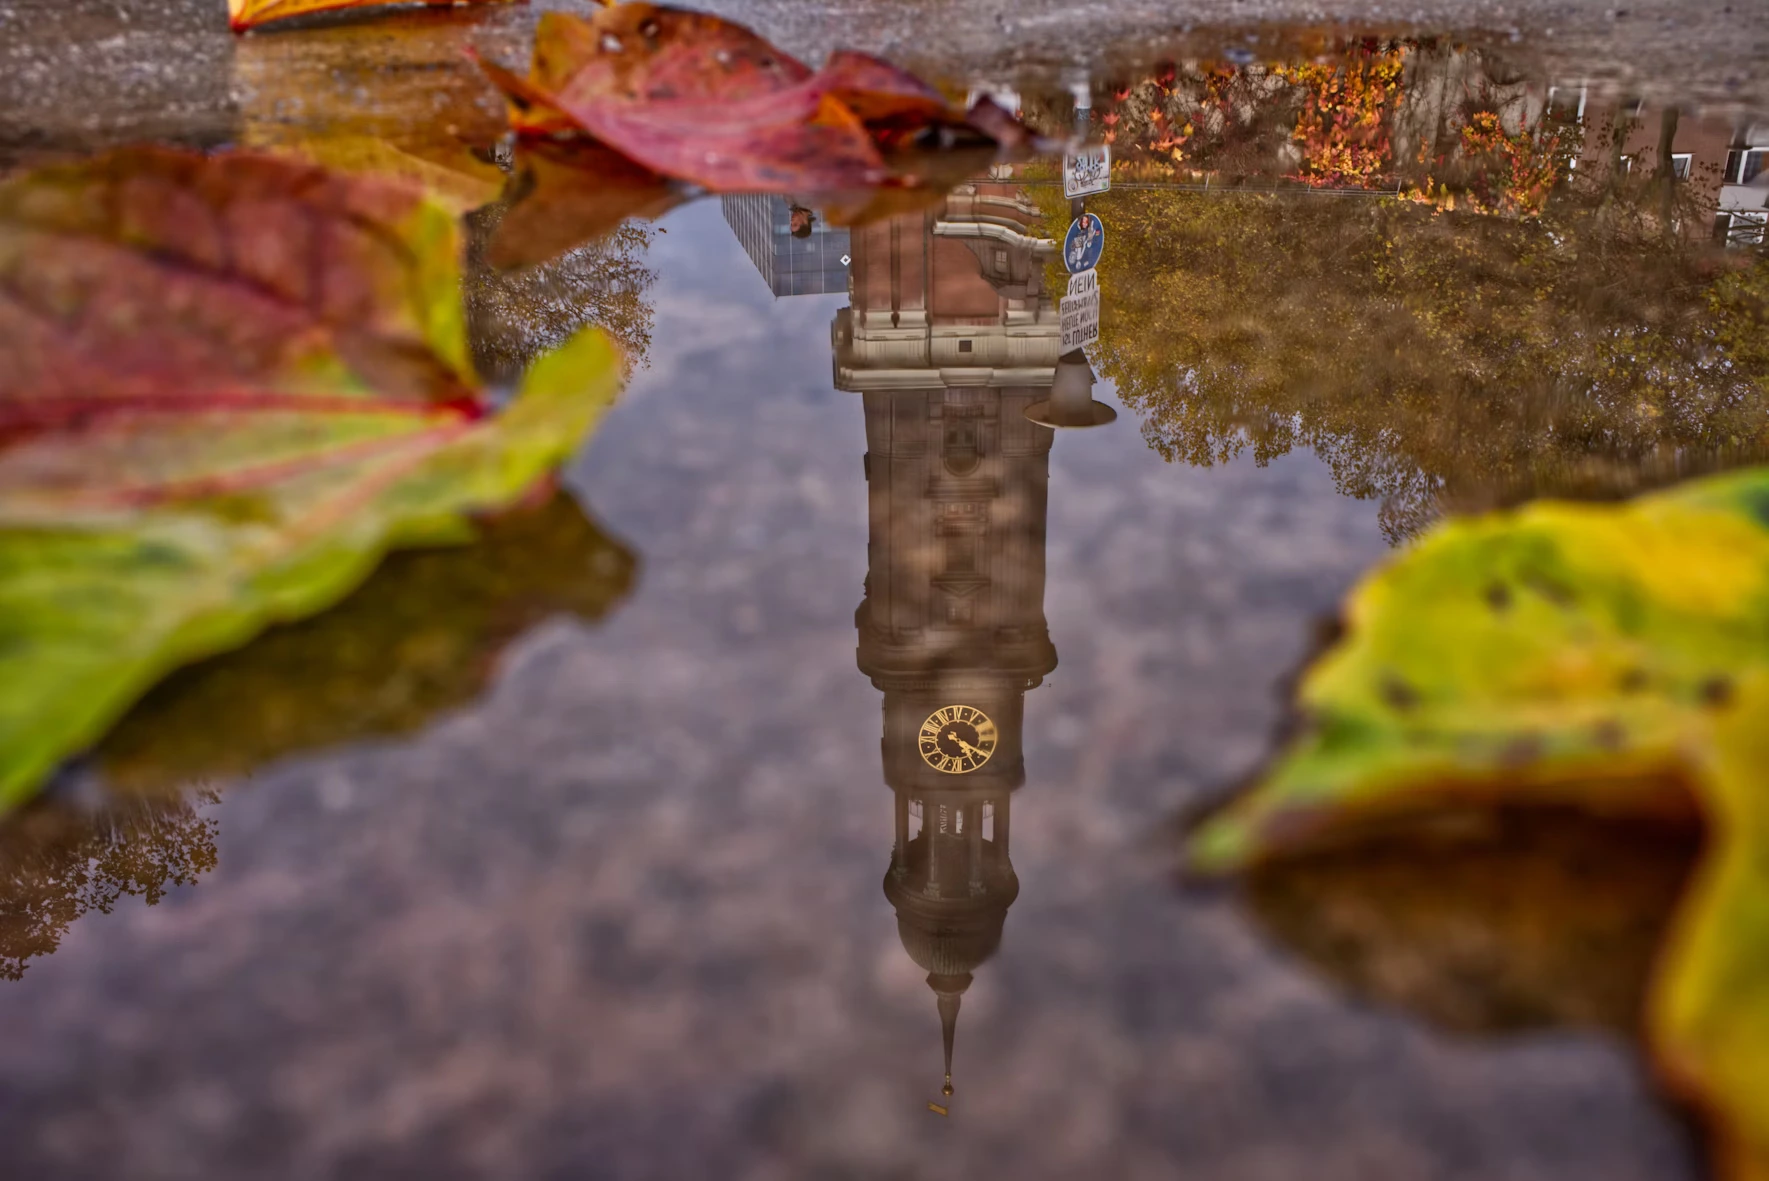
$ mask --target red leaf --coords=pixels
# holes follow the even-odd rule
[[[527,80],[485,62],[486,73],[511,98],[514,128],[525,135],[583,132],[655,173],[717,190],[805,194],[855,190],[896,181],[878,151],[878,138],[900,143],[929,128],[963,129],[1014,148],[1030,142],[1030,134],[1011,115],[985,103],[968,114],[953,108],[941,93],[887,62],[854,52],[837,52],[816,75],[745,28],[707,15],[643,3],[626,3],[586,19],[550,14],[542,20],[533,68]]]
[[[471,397],[464,358],[439,356],[426,309],[415,307],[391,229],[419,211],[419,197],[402,189],[345,178],[280,158],[241,156],[217,160],[163,150],[121,152],[95,163],[40,173],[31,182],[0,189],[0,337],[10,345],[0,373],[0,405],[13,424],[42,408],[106,400],[229,395],[256,388],[263,373],[296,374],[332,355],[347,364],[364,384],[397,397],[433,403]]]
[[[175,666],[243,642],[269,623],[324,609],[355,586],[390,547],[463,538],[471,515],[511,503],[568,455],[614,392],[620,361],[600,334],[580,333],[533,366],[504,413],[485,415],[468,358],[455,217],[417,192],[280,158],[135,150],[0,181],[0,478],[0,808],[31,792],[62,758],[87,746],[148,686]]]
[[[559,112],[562,102],[578,105],[600,101],[737,100],[783,90],[811,76],[810,69],[744,27],[709,14],[636,2],[600,9],[587,18],[559,12],[543,13],[537,26],[533,61],[528,83],[511,86],[515,76],[497,67],[486,70],[513,101],[512,126],[521,134],[549,134],[576,126]]]

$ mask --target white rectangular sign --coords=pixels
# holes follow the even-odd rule
[[[1099,339],[1100,297],[1097,287],[1082,293],[1064,296],[1059,303],[1060,331],[1060,351],[1065,353],[1095,342]]]
[[[1063,175],[1065,197],[1072,198],[1106,192],[1110,187],[1110,145],[1088,145],[1064,156]]]
[[[1070,296],[1092,294],[1096,296],[1098,292],[1097,271],[1091,268],[1086,270],[1074,273],[1069,276],[1066,294]]]

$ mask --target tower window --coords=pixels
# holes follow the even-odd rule
[[[949,535],[945,539],[945,568],[947,573],[972,573],[976,567],[976,538],[965,534]]]
[[[958,344],[958,351],[961,353],[969,353],[973,351],[973,340],[968,339],[961,339]]]

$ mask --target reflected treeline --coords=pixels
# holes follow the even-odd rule
[[[199,814],[198,805],[214,797],[198,792],[188,799],[118,799],[93,812],[48,804],[31,807],[0,826],[0,979],[21,979],[28,960],[53,953],[70,924],[89,911],[109,912],[123,896],[138,896],[151,906],[172,886],[191,884],[216,865],[216,821]]]
[[[1572,87],[1539,86],[1509,77],[1482,54],[1445,45],[1364,43],[1324,65],[1172,68],[1099,94],[1090,118],[1116,150],[1115,191],[1089,203],[1108,226],[1098,367],[1142,420],[1148,441],[1168,459],[1210,465],[1246,452],[1262,462],[1302,446],[1318,452],[1346,494],[1382,500],[1384,529],[1398,540],[1443,512],[1475,509],[1540,495],[1611,496],[1769,455],[1769,274],[1760,242],[1769,194],[1769,124],[1707,123]],[[1051,219],[1067,219],[1052,191],[1041,189]]]
[[[654,314],[646,295],[656,278],[645,262],[645,253],[658,229],[628,221],[597,238],[567,250],[542,263],[519,269],[500,269],[487,264],[486,253],[510,206],[504,200],[467,214],[465,301],[474,363],[488,382],[511,383],[541,354],[559,345],[584,326],[600,326],[619,344],[628,373],[646,363]]]
[[[395,553],[358,592],[327,613],[268,632],[247,647],[182,670],[158,686],[113,730],[85,765],[103,790],[97,806],[54,793],[0,825],[0,975],[16,977],[30,958],[51,952],[67,926],[90,909],[105,910],[126,894],[155,902],[171,885],[191,883],[215,865],[215,821],[198,815],[197,804],[228,784],[279,759],[314,754],[349,743],[412,734],[482,694],[509,644],[532,627],[562,614],[590,622],[604,616],[632,587],[636,558],[562,492],[541,505],[519,509],[485,523],[477,544]]]

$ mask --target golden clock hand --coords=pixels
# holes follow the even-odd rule
[[[962,739],[954,738],[962,748],[973,757],[981,760],[986,757],[983,752]]]

